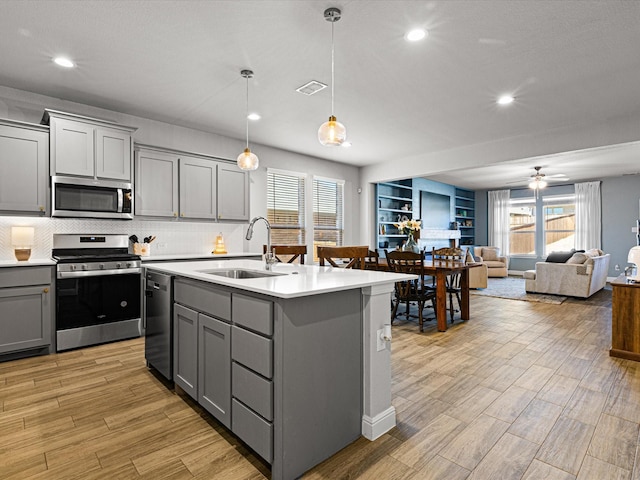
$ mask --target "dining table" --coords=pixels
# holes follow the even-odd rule
[[[436,310],[437,330],[443,332],[447,330],[447,316],[446,299],[447,295],[446,284],[446,276],[454,274],[461,273],[460,292],[461,307],[460,315],[462,320],[467,320],[470,318],[469,269],[481,265],[478,263],[468,263],[458,260],[432,259],[426,258],[423,263],[424,274],[435,277],[436,289]],[[379,258],[376,269],[388,272],[389,268],[385,258]]]

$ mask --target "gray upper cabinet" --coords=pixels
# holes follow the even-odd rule
[[[249,173],[241,170],[236,165],[228,164],[220,164],[218,167],[218,220],[249,220]]]
[[[6,120],[0,120],[0,211],[9,213],[24,214],[36,214],[43,215],[47,212],[48,184],[49,133],[47,127],[43,126]]]
[[[46,109],[42,122],[50,124],[50,153],[51,171],[53,175],[68,175],[85,177],[126,181],[131,181],[132,134],[137,128],[120,125],[112,122]]]
[[[215,220],[217,209],[217,186],[216,181],[218,164],[210,160],[181,156],[179,160],[179,176],[180,218],[206,219]]]
[[[214,221],[240,221],[249,219],[249,174],[230,163],[202,155],[198,155],[147,145],[135,145],[134,179],[136,200],[135,205],[135,214],[158,217],[178,217],[182,219],[190,219]]]
[[[177,217],[179,212],[178,199],[178,155],[145,149],[136,149],[135,156],[135,174],[134,181],[135,203],[135,215],[142,215],[158,217]]]

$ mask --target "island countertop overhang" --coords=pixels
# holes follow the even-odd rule
[[[226,269],[243,269],[257,271],[265,271],[265,262],[254,260],[207,260],[193,262],[145,263],[144,268],[172,275],[184,277],[202,281],[217,285],[222,285],[278,298],[294,298],[379,285],[393,284],[398,281],[416,278],[416,276],[377,271],[350,269],[279,263],[272,266],[272,272],[282,274],[259,278],[242,279],[230,278],[204,273],[205,270]]]

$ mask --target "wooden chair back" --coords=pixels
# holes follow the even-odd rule
[[[379,270],[379,253],[376,251],[369,250],[367,256],[365,260],[365,269],[374,270]]]
[[[432,251],[432,256],[433,260],[453,260],[464,261],[465,256],[465,252],[461,249],[456,247],[446,247],[437,249],[433,248]]]
[[[369,252],[368,246],[343,246],[339,247],[317,246],[317,252],[320,266],[330,265],[334,267],[343,268],[365,269],[365,262]],[[341,259],[344,263],[338,263]]]
[[[305,256],[307,253],[307,245],[271,245],[272,251],[275,251],[276,259],[280,262],[285,263],[280,257],[283,256],[290,256],[286,263],[293,263],[297,258],[300,264],[305,264]],[[263,245],[263,254],[267,252],[267,245]]]

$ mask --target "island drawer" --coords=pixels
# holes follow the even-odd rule
[[[250,408],[269,421],[273,421],[273,386],[272,382],[265,379],[239,364],[233,361],[232,368],[232,395]]]
[[[233,293],[233,323],[237,324],[249,329],[268,336],[273,336],[273,302],[262,299]]]
[[[240,363],[267,378],[272,378],[273,364],[273,345],[271,340],[239,327],[232,325],[232,359]]]
[[[208,284],[203,282],[191,281],[179,278],[174,281],[174,301],[219,319],[231,322],[231,296],[230,292],[218,290],[212,287]]]
[[[268,462],[272,464],[273,458],[273,425],[263,419],[244,405],[235,399],[232,399],[232,431],[240,438],[250,446],[254,451]]]

